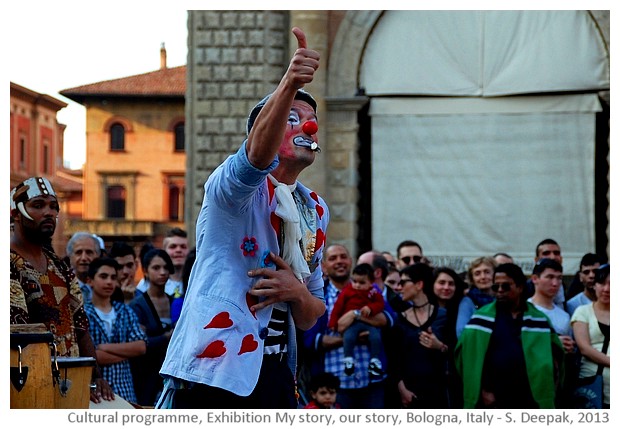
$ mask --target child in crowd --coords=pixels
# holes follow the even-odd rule
[[[380,329],[369,324],[363,320],[383,311],[385,304],[382,294],[373,284],[374,270],[370,264],[359,264],[352,270],[352,282],[346,286],[339,295],[334,305],[328,324],[330,329],[337,331],[339,319],[350,311],[354,311],[355,319],[351,325],[345,329],[343,336],[344,359],[345,367],[344,371],[347,376],[354,374],[355,369],[353,349],[361,332],[368,332],[368,339],[371,356],[368,371],[372,377],[382,377],[383,369],[379,357],[382,347]]]
[[[310,384],[310,392],[312,399],[304,408],[307,409],[338,409],[341,407],[336,402],[337,392],[340,385],[340,381],[338,377],[333,374],[326,372],[322,372],[312,378]]]
[[[123,303],[111,300],[118,283],[117,272],[119,265],[114,258],[100,257],[95,259],[90,263],[88,272],[89,284],[92,289],[92,300],[84,304],[84,308],[89,320],[89,328],[96,351],[96,359],[102,370],[104,379],[108,382],[115,393],[130,403],[136,403],[136,397],[129,359],[138,356],[143,355],[146,351],[146,337],[140,327],[137,316],[129,306]]]

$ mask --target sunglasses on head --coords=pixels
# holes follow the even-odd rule
[[[493,284],[491,285],[491,289],[495,292],[497,292],[501,287],[502,291],[507,292],[511,289],[512,285],[513,284],[509,283],[505,282],[506,283]]]
[[[422,261],[422,256],[420,256],[416,255],[412,257],[410,256],[405,256],[400,258],[405,264],[409,265],[411,262],[412,261],[415,263],[420,263],[421,259]]]

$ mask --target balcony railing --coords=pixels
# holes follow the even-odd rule
[[[70,235],[79,231],[87,231],[102,236],[153,236],[155,222],[146,221],[126,220],[66,220],[64,230],[65,234]]]

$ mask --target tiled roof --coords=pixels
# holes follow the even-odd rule
[[[83,190],[83,174],[81,170],[59,170],[54,178],[52,182],[54,186],[59,186],[63,191],[68,192],[75,192]]]
[[[74,100],[79,101],[85,98],[107,96],[118,96],[157,97],[161,96],[170,97],[184,97],[186,86],[186,65],[172,68],[166,68],[151,72],[122,78],[104,81],[62,90],[60,94]]]

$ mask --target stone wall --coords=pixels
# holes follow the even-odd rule
[[[288,64],[288,46],[283,41],[288,30],[289,11],[218,11],[190,11],[188,15],[188,60],[186,116],[187,152],[186,195],[186,210],[187,228],[191,238],[195,236],[195,221],[199,212],[203,196],[203,185],[210,174],[226,157],[238,149],[246,136],[245,130],[247,117],[250,110],[263,96],[274,89]]]

